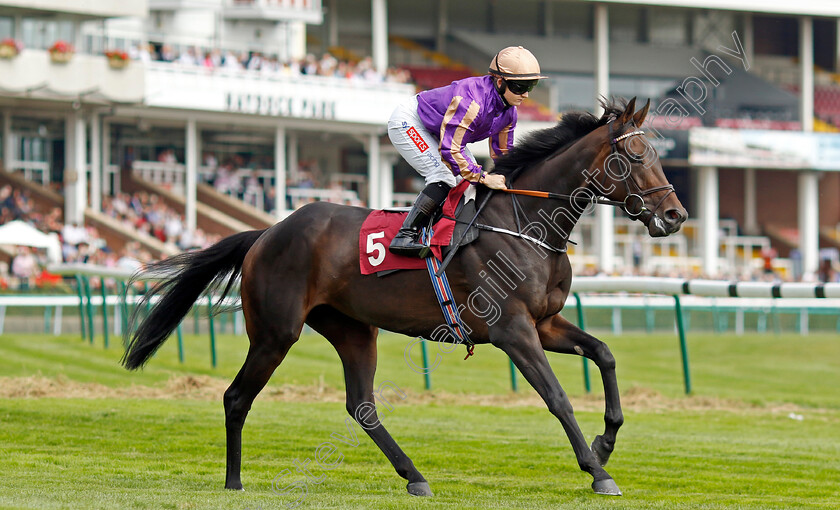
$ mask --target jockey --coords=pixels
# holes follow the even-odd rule
[[[422,92],[395,109],[388,123],[388,137],[406,161],[425,178],[426,186],[417,198],[398,233],[391,242],[389,249],[392,253],[406,256],[423,257],[429,256],[430,252],[418,239],[421,227],[427,223],[444,201],[450,189],[455,186],[459,177],[474,184],[482,184],[492,189],[506,189],[505,178],[501,175],[483,172],[467,147],[468,143],[489,139],[491,158],[507,153],[512,146],[517,117],[517,108],[542,78],[538,61],[531,52],[521,46],[512,46],[501,50],[491,61],[488,75],[463,79],[446,86]]]

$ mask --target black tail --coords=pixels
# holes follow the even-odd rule
[[[165,278],[146,294],[135,309],[125,335],[129,343],[121,362],[129,371],[143,366],[173,332],[190,310],[194,302],[211,284],[220,285],[227,277],[227,283],[221,297],[226,296],[240,272],[246,254],[265,230],[241,232],[228,237],[210,247],[200,251],[182,253],[153,264],[132,278],[132,282],[145,276],[163,274]],[[160,297],[143,319],[144,313],[155,296]],[[136,323],[142,319],[138,327]]]

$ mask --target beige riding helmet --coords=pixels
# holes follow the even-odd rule
[[[541,74],[539,63],[534,55],[528,50],[521,46],[512,46],[503,49],[497,53],[491,62],[489,69],[489,73],[509,80],[530,80],[543,79],[548,77]]]

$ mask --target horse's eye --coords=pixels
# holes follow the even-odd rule
[[[644,163],[644,159],[643,155],[634,153],[633,151],[627,151],[627,154],[630,160],[637,163]]]

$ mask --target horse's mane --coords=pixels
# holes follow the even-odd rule
[[[552,127],[532,132],[523,138],[521,142],[515,144],[509,152],[496,159],[493,172],[504,175],[510,179],[518,174],[517,170],[526,168],[554,153],[558,153],[567,149],[572,143],[621,114],[626,109],[627,100],[609,100],[601,98],[600,103],[605,112],[599,119],[589,112],[571,112],[564,114],[558,124]]]

